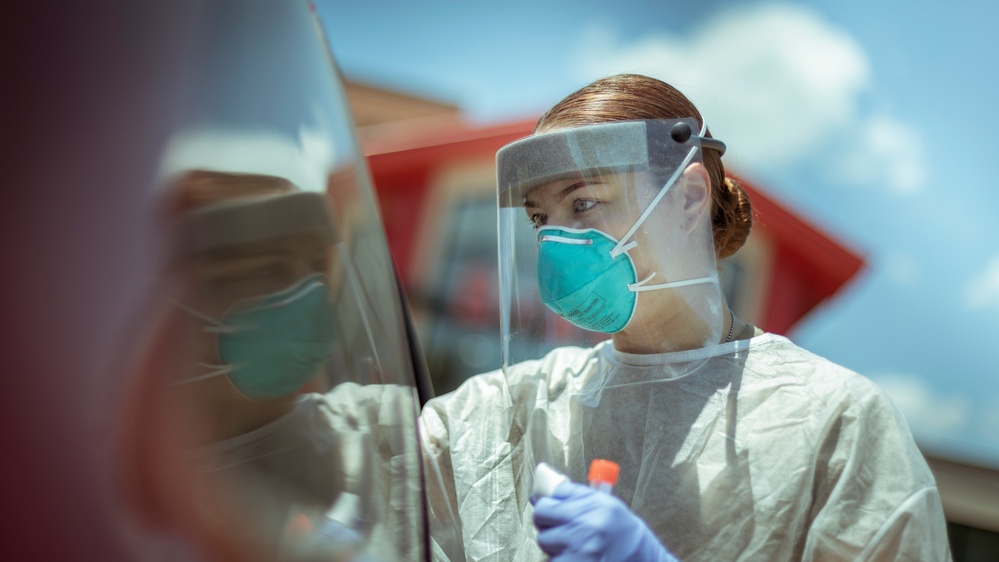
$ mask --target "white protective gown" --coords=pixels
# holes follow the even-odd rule
[[[686,352],[642,356],[618,353],[608,341],[589,349],[561,348],[536,361],[473,377],[454,392],[427,403],[421,417],[435,559],[527,562],[546,558],[537,545],[529,498],[536,463],[546,461],[578,481],[585,482],[590,460],[603,457],[622,465],[616,492],[680,560],[913,560],[950,560],[945,522],[935,482],[900,412],[870,380],[806,351],[782,337],[758,332],[754,338]],[[662,376],[664,363],[688,374],[672,378]]]

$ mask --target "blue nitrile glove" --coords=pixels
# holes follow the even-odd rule
[[[678,562],[676,558],[661,544],[642,519],[636,516],[617,496],[572,482],[564,482],[558,486],[552,496],[539,498],[535,503],[534,522],[539,530],[538,541],[540,548],[551,557],[552,562],[587,561],[620,562],[626,561],[651,562]]]

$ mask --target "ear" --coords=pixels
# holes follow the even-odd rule
[[[710,209],[711,200],[710,193],[710,180],[706,168],[700,163],[693,163],[688,166],[681,177],[681,184],[683,192],[683,206],[685,231],[692,231],[702,215]]]

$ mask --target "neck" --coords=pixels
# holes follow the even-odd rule
[[[201,426],[192,428],[196,441],[195,445],[206,445],[239,436],[264,426],[287,414],[293,410],[299,395],[295,394],[272,400],[262,401],[251,400],[240,394],[223,375],[177,388],[185,394],[184,398],[194,409],[192,419]]]
[[[733,341],[741,329],[740,324],[725,304],[721,304],[720,319],[718,314],[709,315],[716,319],[712,322],[705,318],[704,314],[686,305],[674,309],[675,313],[664,318],[661,314],[649,319],[649,314],[642,315],[636,312],[636,316],[626,329],[614,334],[612,338],[615,349],[626,353],[641,354],[651,354],[693,350],[724,342],[734,321]],[[711,323],[720,324],[712,327]]]

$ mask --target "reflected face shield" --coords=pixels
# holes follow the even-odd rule
[[[693,119],[615,122],[538,134],[502,148],[497,157],[500,211],[501,297],[504,301],[504,352],[511,344],[548,341],[545,331],[567,332],[555,327],[560,320],[524,317],[525,306],[514,305],[530,300],[523,290],[527,271],[532,270],[539,300],[564,321],[584,330],[612,334],[623,330],[640,331],[655,328],[646,320],[633,325],[642,303],[664,314],[678,307],[690,309],[692,303],[659,297],[640,300],[639,293],[709,284],[717,294],[717,275],[710,224],[710,186],[697,179],[707,176],[687,173],[693,164],[701,163],[701,149],[724,151],[724,144],[692,133],[697,124]],[[717,306],[699,306],[698,322],[715,331]],[[522,223],[535,228],[533,248],[518,239],[527,236]],[[546,327],[539,332],[526,333],[526,325]],[[680,300],[697,301],[694,290]]]

